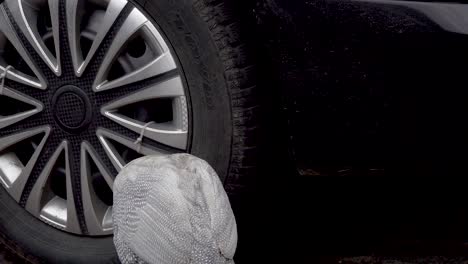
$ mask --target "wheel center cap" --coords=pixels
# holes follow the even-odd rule
[[[61,128],[67,132],[76,134],[82,132],[88,126],[92,119],[92,109],[90,101],[86,93],[77,87],[71,85],[67,85],[58,89],[52,98],[52,102],[54,119]]]

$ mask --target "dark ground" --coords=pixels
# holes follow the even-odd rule
[[[21,260],[14,257],[8,252],[7,251],[3,244],[0,244],[0,263],[3,264],[24,263],[23,262],[19,262],[23,260]],[[15,260],[16,258],[16,262]]]
[[[455,188],[452,184],[429,183],[422,179],[398,182],[392,180],[364,178],[357,179],[322,179],[302,179],[293,184],[278,184],[270,187],[272,191],[262,193],[248,201],[237,213],[240,237],[237,263],[263,263],[267,262],[282,263],[468,263],[468,248],[465,243],[467,231],[467,207],[462,202],[462,184]]]
[[[6,260],[4,256],[4,252],[3,248],[1,249],[0,250],[0,263],[12,263],[10,262],[9,262]],[[2,247],[1,245],[0,247]]]
[[[390,264],[411,263],[468,263],[468,249],[464,244],[463,234],[466,234],[466,211],[463,205],[455,201],[458,195],[439,192],[446,197],[437,200],[437,192],[428,185],[419,184],[427,191],[416,191],[414,184],[409,183],[407,187],[396,188],[396,184],[389,184],[395,188],[380,188],[375,179],[362,179],[374,183],[374,188],[358,180],[361,184],[351,183],[351,179],[296,179],[297,185],[285,184],[275,184],[265,185],[270,191],[261,192],[257,191],[255,195],[246,196],[241,210],[236,209],[240,237],[236,263],[386,263]],[[0,245],[0,264],[23,263],[9,255],[5,258],[5,249]],[[233,208],[239,208],[239,201],[234,201]],[[459,188],[453,188],[454,192]]]

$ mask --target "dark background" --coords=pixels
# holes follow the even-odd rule
[[[261,167],[252,189],[232,198],[239,226],[239,248],[237,258],[239,263],[281,262],[286,263],[335,263],[342,262],[379,263],[385,260],[427,263],[457,263],[468,260],[467,233],[467,137],[467,92],[468,35],[460,32],[449,32],[423,13],[403,4],[417,1],[311,1],[260,0],[235,2],[233,10],[240,13],[245,36],[252,56],[256,59],[260,99],[263,105]],[[350,256],[373,256],[369,258],[346,258]],[[440,5],[436,0],[424,4]]]

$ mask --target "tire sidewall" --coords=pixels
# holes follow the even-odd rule
[[[190,99],[190,117],[191,135],[190,153],[205,160],[213,167],[223,181],[227,178],[231,154],[232,132],[231,102],[229,92],[224,74],[224,66],[216,45],[206,23],[197,12],[192,0],[174,1],[169,0],[161,1],[149,0],[151,1],[136,0],[137,5],[143,6],[146,13],[154,20],[177,56],[186,79],[186,86]]]

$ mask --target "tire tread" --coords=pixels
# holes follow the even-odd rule
[[[253,63],[249,59],[245,45],[242,41],[240,31],[239,22],[229,7],[227,2],[223,0],[194,0],[194,6],[201,16],[203,20],[207,23],[224,65],[225,73],[224,73],[231,99],[233,134],[231,154],[231,160],[225,186],[228,192],[235,193],[245,189],[257,172],[255,165],[258,157],[257,144],[258,128],[259,104],[256,98],[255,68]]]

